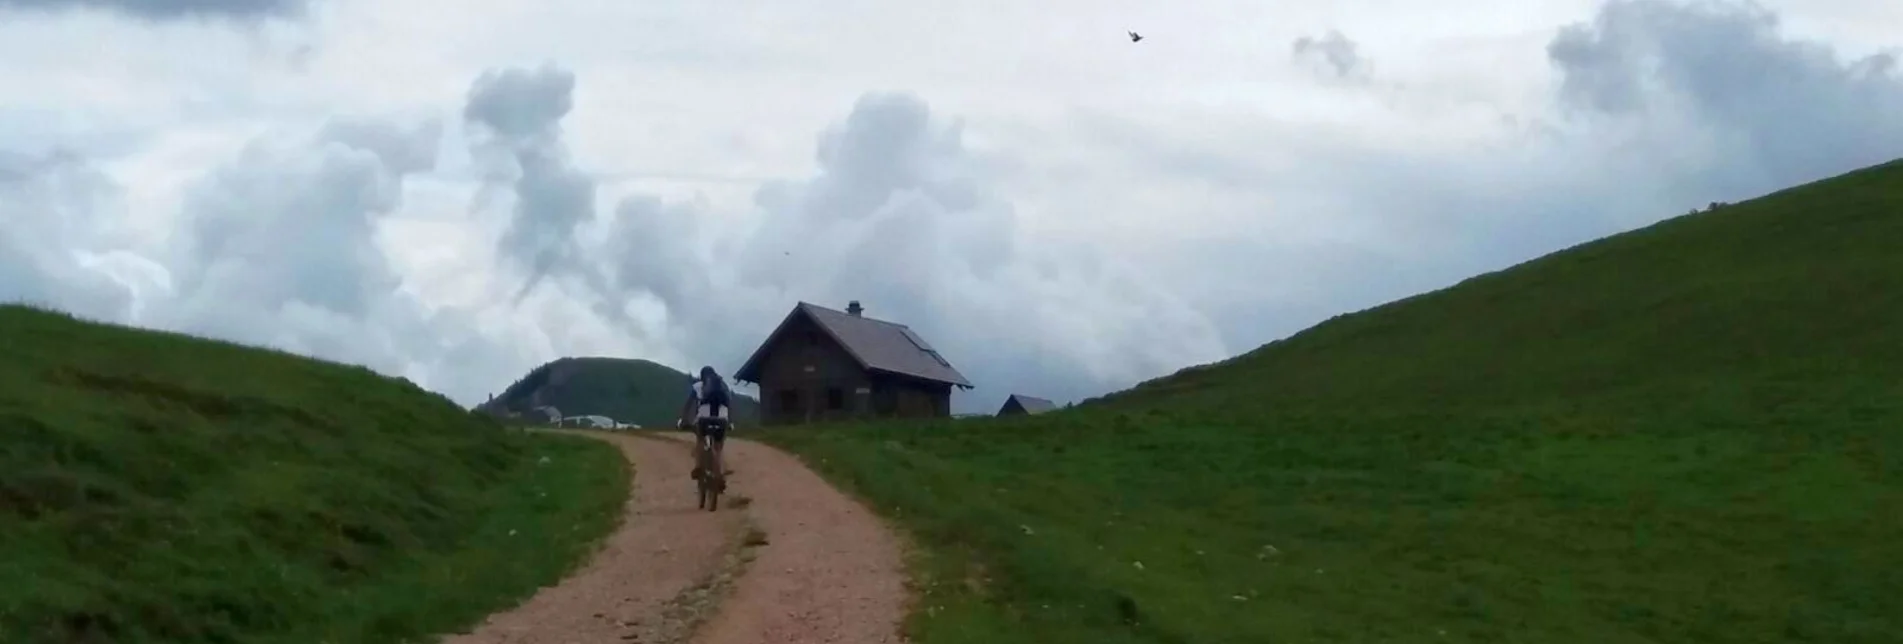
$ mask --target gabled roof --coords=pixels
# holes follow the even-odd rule
[[[1008,406],[1012,401],[1016,401],[1021,408],[1028,414],[1035,414],[1056,410],[1057,406],[1050,400],[1019,394],[1013,394],[1007,398],[1006,405]]]
[[[864,369],[971,388],[971,384],[928,343],[905,325],[855,315],[800,301],[792,311],[734,374],[736,380],[757,383],[759,364],[768,349],[778,341],[795,318],[805,316],[836,342]]]

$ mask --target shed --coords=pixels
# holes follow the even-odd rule
[[[999,416],[1039,414],[1055,410],[1057,406],[1050,400],[1019,394],[1011,394],[1006,400],[996,415]]]

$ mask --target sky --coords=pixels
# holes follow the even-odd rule
[[[978,387],[954,396],[955,412],[992,412],[1011,392],[1073,401],[1246,351],[1338,315],[1436,288],[1718,201],[1736,201],[1903,156],[1903,3],[1890,0],[1667,1],[1509,0],[1408,1],[846,0],[609,3],[569,0],[0,0],[0,299],[60,308],[88,318],[205,335],[369,366],[474,405],[546,360],[578,354],[646,358],[683,368],[736,369],[799,300],[841,309],[858,299],[870,316],[911,325]]]

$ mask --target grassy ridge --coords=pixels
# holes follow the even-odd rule
[[[1661,396],[1682,402],[1701,402],[1710,386],[1770,387],[1794,381],[1806,396],[1839,394],[1840,387],[1811,387],[1813,379],[1891,384],[1903,351],[1894,322],[1903,310],[1903,255],[1894,251],[1903,241],[1903,160],[1665,222],[1566,250],[1450,287],[1337,318],[1223,363],[1192,369],[1094,402],[1184,405],[1202,399],[1274,410],[1309,409],[1330,412],[1378,400],[1381,409],[1488,409],[1555,404],[1625,404],[1626,396]],[[1255,391],[1238,400],[1228,392],[1245,383]]]
[[[7,305],[0,308],[0,642],[391,642],[459,628],[557,578],[612,527],[628,485],[624,462],[611,447],[577,438],[536,436],[507,431],[407,382],[361,369],[200,339],[81,322],[62,315]]]
[[[860,493],[919,537],[922,600],[910,626],[921,643],[1028,642],[1888,642],[1903,628],[1903,552],[1894,517],[1903,516],[1903,326],[1903,165],[1891,164],[1602,240],[1446,289],[1340,318],[1221,364],[1193,369],[1066,412],[1016,419],[781,432],[770,436]]]

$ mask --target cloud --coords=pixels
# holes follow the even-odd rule
[[[0,150],[0,220],[7,224],[0,228],[0,300],[58,307],[91,319],[124,320],[132,314],[132,291],[108,274],[94,269],[88,259],[109,250],[114,241],[111,216],[118,197],[117,185],[84,159],[67,152],[28,154]]]
[[[863,95],[845,118],[822,133],[816,147],[817,173],[806,181],[766,184],[755,194],[756,213],[711,213],[707,206],[636,195],[619,202],[612,246],[643,249],[618,258],[617,285],[657,295],[681,326],[679,338],[697,353],[737,367],[797,300],[843,309],[847,300],[860,300],[872,316],[908,324],[922,334],[987,393],[981,407],[1008,390],[1070,398],[1140,379],[1157,371],[1220,358],[1227,351],[1209,321],[1135,268],[1086,245],[1026,236],[1013,206],[985,184],[977,159],[964,142],[962,125],[937,118],[922,99],[902,92]]]
[[[559,121],[573,109],[573,93],[576,80],[572,73],[550,64],[533,69],[514,68],[488,71],[477,78],[470,88],[463,114],[466,121],[486,127],[502,144],[520,147],[540,147],[559,143]]]
[[[304,16],[310,7],[311,0],[0,0],[0,10],[11,9],[48,13],[61,11],[84,10],[107,10],[138,19],[157,22],[178,20],[219,18],[250,21],[271,18],[296,18]]]
[[[0,234],[0,299],[52,304],[91,318],[178,330],[369,366],[385,373],[432,383],[465,399],[487,387],[463,375],[512,369],[526,358],[480,334],[475,316],[463,311],[433,311],[399,289],[403,281],[378,243],[379,227],[402,206],[405,179],[433,168],[441,127],[436,121],[398,123],[380,119],[333,119],[311,136],[262,135],[247,143],[235,156],[189,180],[166,234],[151,239],[123,233],[122,188],[95,165],[70,154],[0,155],[0,217],[10,224]]]
[[[1687,130],[1704,138],[1714,157],[1728,160],[1717,170],[1735,174],[1717,187],[1735,193],[1815,179],[1826,175],[1895,158],[1903,145],[1903,77],[1898,76],[1893,52],[1845,61],[1827,44],[1785,38],[1779,32],[1779,17],[1761,6],[1737,3],[1675,3],[1658,0],[1619,0],[1605,4],[1591,22],[1566,25],[1547,47],[1548,58],[1561,73],[1560,104],[1577,115],[1639,119]]]
[[[399,177],[427,173],[435,168],[443,129],[443,123],[437,119],[426,119],[408,124],[379,119],[339,118],[326,122],[317,136],[319,142],[340,144],[345,147],[370,153],[383,165],[385,170]]]
[[[375,240],[379,223],[401,207],[405,177],[432,168],[441,127],[430,121],[408,126],[368,120],[335,120],[306,140],[265,135],[247,145],[235,159],[197,179],[187,188],[175,232],[164,250],[176,293],[155,314],[162,325],[252,343],[293,349],[399,372],[410,355],[428,355],[431,340],[411,302],[397,292],[402,281]]]
[[[577,229],[594,217],[595,180],[574,166],[562,141],[560,122],[573,108],[574,74],[552,64],[533,69],[490,70],[477,78],[469,90],[463,116],[481,138],[476,142],[478,155],[487,161],[493,181],[507,181],[516,201],[507,227],[498,244],[503,257],[521,264],[528,276],[514,298],[518,303],[553,272],[581,270],[570,262],[582,253],[576,238]]]
[[[612,355],[630,352],[604,336],[641,336],[643,325],[618,324],[609,332],[594,317],[623,322],[631,318],[544,300],[527,316],[498,315],[492,299],[448,307],[417,297],[407,275],[392,262],[391,231],[408,225],[401,216],[414,177],[435,171],[444,128],[438,119],[330,118],[305,135],[271,130],[253,137],[211,168],[187,173],[173,200],[160,193],[155,203],[176,202],[175,211],[163,213],[160,234],[143,238],[127,233],[123,188],[100,165],[70,153],[0,152],[0,219],[10,224],[0,231],[0,300],[51,304],[93,318],[177,330],[363,365],[423,383],[468,403],[508,381],[549,352],[595,351]],[[453,251],[441,261],[481,277],[477,288],[501,287],[486,276],[495,269],[489,256]],[[548,144],[518,128],[504,144],[546,151]],[[442,240],[399,235],[397,242]],[[479,219],[450,225],[481,228]]]
[[[1903,156],[1903,84],[1884,55],[1847,59],[1826,43],[1789,36],[1768,14],[1749,5],[1642,1],[1609,2],[1590,21],[1567,25],[1530,54],[1549,64],[1554,82],[1542,108],[1510,120],[1496,110],[1486,122],[1430,118],[1412,110],[1403,93],[1383,116],[1345,124],[1294,123],[1255,115],[1208,115],[1198,124],[1221,136],[1199,139],[1123,117],[1078,121],[1089,137],[1118,143],[1101,156],[1125,159],[1131,169],[1118,177],[1185,202],[1218,193],[1238,211],[1229,221],[1203,224],[1222,235],[1153,240],[1144,254],[1145,267],[1165,276],[1211,275],[1210,265],[1259,276],[1249,295],[1230,294],[1225,280],[1185,278],[1190,300],[1205,306],[1231,347],[1250,348],[1338,313],[1453,284],[1466,277],[1680,214],[1713,201],[1741,200]],[[1218,208],[1208,205],[1197,220],[1210,223]]]
[[[1304,36],[1294,40],[1291,46],[1292,56],[1298,61],[1307,61],[1322,64],[1334,76],[1345,79],[1365,74],[1367,63],[1358,52],[1358,45],[1337,30],[1330,30],[1320,38]]]

